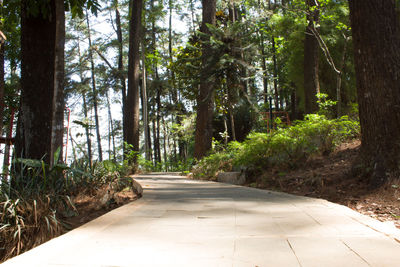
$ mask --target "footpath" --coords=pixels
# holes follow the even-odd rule
[[[400,231],[391,225],[379,222],[345,207],[322,200],[219,183],[191,180],[176,175],[166,174],[137,175],[136,180],[144,187],[144,193],[142,198],[112,211],[66,234],[5,262],[0,266],[174,266],[319,266],[400,266]]]

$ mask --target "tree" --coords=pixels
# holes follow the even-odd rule
[[[370,184],[375,187],[385,182],[386,178],[386,171],[398,171],[400,160],[400,53],[400,36],[399,19],[396,12],[396,4],[394,0],[383,0],[379,1],[369,0],[350,0],[349,2],[354,48],[354,55],[356,74],[357,90],[362,138],[361,154],[366,167],[372,169]]]
[[[128,89],[126,102],[127,106],[125,110],[127,114],[126,119],[126,136],[128,144],[133,146],[133,151],[139,151],[139,92],[140,70],[139,72],[140,55],[139,51],[141,34],[141,24],[142,4],[142,0],[132,0],[131,5],[131,10],[129,34],[129,51],[128,74]]]
[[[40,159],[44,157],[45,162],[50,163],[57,148],[62,147],[64,106],[63,99],[64,53],[64,2],[60,0],[52,0],[48,2],[40,1],[41,2],[21,1],[21,83],[20,126],[17,133],[16,156],[25,158]]]
[[[319,50],[319,47],[317,39],[314,35],[314,32],[318,31],[315,24],[318,24],[319,18],[318,0],[306,0],[307,8],[307,15],[306,15],[308,23],[306,30],[304,44],[304,82],[305,104],[305,113],[311,113],[316,112],[318,108],[316,95],[320,90],[319,86],[318,69],[318,64],[319,58],[318,54]]]
[[[195,138],[194,157],[197,159],[201,159],[211,149],[212,141],[212,122],[214,107],[214,88],[213,81],[211,78],[207,69],[209,66],[210,56],[212,52],[211,44],[203,43],[202,52],[202,67],[200,84],[199,89],[199,93],[197,99],[197,112],[196,125]],[[202,21],[201,30],[205,35],[210,34],[207,24],[215,25],[216,19],[216,0],[203,0],[202,3],[203,7],[202,12],[203,17]]]
[[[89,17],[87,10],[86,13],[87,35],[89,48],[88,53],[91,68],[91,72],[92,92],[92,100],[94,108],[95,118],[95,124],[97,141],[98,153],[98,158],[101,162],[103,160],[102,155],[102,147],[101,142],[100,127],[98,111],[98,102],[97,95],[98,95],[97,91],[96,82],[95,67],[92,48],[91,27],[90,28]]]

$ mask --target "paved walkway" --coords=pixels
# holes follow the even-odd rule
[[[400,266],[400,231],[387,224],[381,223],[344,207],[326,201],[218,183],[187,180],[177,176],[153,175],[137,177],[145,190],[143,198],[113,211],[85,225],[2,264],[6,266],[205,266],[351,266]]]

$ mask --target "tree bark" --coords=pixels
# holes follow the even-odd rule
[[[62,147],[62,138],[59,138],[59,134],[63,129],[61,117],[63,117],[63,106],[59,103],[63,93],[64,61],[63,55],[64,49],[64,3],[60,0],[51,0],[48,4],[48,11],[45,15],[40,12],[36,15],[29,13],[27,7],[29,2],[25,0],[21,4],[21,103],[20,124],[17,135],[17,140],[15,145],[16,155],[26,158],[37,159],[43,159],[48,163],[52,164],[53,155],[57,147]]]
[[[275,109],[276,111],[280,109],[279,100],[278,81],[278,71],[277,62],[276,49],[275,38],[276,37],[272,36],[272,40],[271,45],[272,45],[273,61],[273,75],[274,93],[274,97]]]
[[[307,0],[306,2],[308,7],[307,14],[307,18],[308,24],[306,28],[304,44],[304,82],[305,104],[305,113],[307,114],[316,112],[318,110],[317,99],[316,94],[320,93],[318,72],[319,66],[318,61],[319,63],[319,47],[317,38],[314,36],[313,31],[317,31],[315,25],[319,20],[319,11],[316,5],[317,0]]]
[[[3,133],[3,126],[4,112],[5,106],[4,99],[5,83],[5,79],[4,58],[4,43],[1,43],[0,41],[0,134],[2,137]]]
[[[126,118],[126,101],[127,93],[126,82],[126,78],[124,73],[123,54],[123,39],[121,22],[120,13],[118,7],[118,3],[116,0],[116,7],[115,11],[116,15],[116,31],[118,43],[118,76],[121,88],[122,109],[123,133],[123,141],[126,142],[126,135],[127,137],[126,128],[127,123]]]
[[[141,36],[141,24],[142,4],[142,0],[132,0],[131,5],[131,12],[129,34],[128,81],[128,89],[126,102],[127,106],[126,112],[127,114],[126,121],[127,119],[127,143],[133,146],[133,151],[139,151],[139,90],[140,72],[139,68],[140,62],[140,54],[139,52]],[[132,163],[136,163],[137,159],[135,156]]]
[[[10,160],[11,146],[8,142],[6,145],[5,143],[5,148],[3,162],[3,179],[6,180],[7,180],[9,172]],[[6,138],[11,138],[12,136],[12,130],[13,124],[12,126],[10,122],[6,130]]]
[[[111,105],[111,104],[108,92],[106,90],[107,109],[108,113],[109,125],[109,159],[116,159],[116,152],[115,137],[114,124],[112,116]],[[112,145],[112,150],[111,147],[111,143]]]
[[[87,148],[87,154],[90,166],[92,166],[92,161],[93,157],[92,154],[92,148],[90,134],[90,130],[88,125],[87,127],[85,127],[86,140]],[[88,118],[88,111],[85,92],[82,92],[83,110],[85,118]]]
[[[209,66],[208,62],[212,53],[210,45],[203,44],[202,51],[202,66],[199,92],[197,100],[197,112],[195,138],[194,157],[198,160],[205,156],[207,152],[211,149],[212,143],[212,123],[214,107],[214,84],[208,73],[207,69]],[[215,25],[216,19],[216,0],[202,0],[203,10],[202,12],[203,16],[201,31],[206,34],[211,34],[206,25],[207,24]]]
[[[142,88],[141,86],[142,92],[142,114],[144,131],[145,149],[145,156],[146,160],[151,160],[151,149],[150,142],[149,127],[148,112],[148,108],[147,87],[147,77],[145,59],[145,51],[143,41],[141,42],[142,52],[141,50],[142,61]]]
[[[396,13],[396,5],[394,0],[383,0],[379,1],[369,0],[350,0],[349,5],[353,39],[358,101],[362,138],[361,154],[366,166],[372,168],[370,183],[374,188],[386,182],[386,171],[399,171],[400,155],[400,53],[400,36],[399,19]]]

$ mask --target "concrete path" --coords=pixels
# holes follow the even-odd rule
[[[139,176],[137,180],[142,184],[145,190],[143,198],[113,211],[85,225],[6,262],[2,266],[207,266],[342,266],[400,266],[400,231],[388,224],[381,223],[342,206],[322,200],[217,183],[187,180],[177,176],[152,174],[148,176]]]

